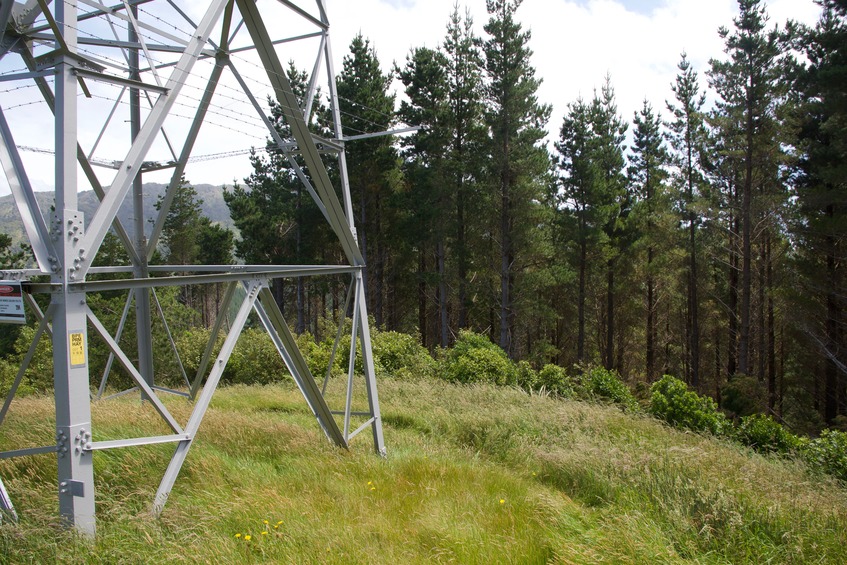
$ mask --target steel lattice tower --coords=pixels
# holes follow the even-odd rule
[[[38,321],[35,337],[0,413],[1,426],[38,342],[47,333],[53,346],[56,435],[36,447],[1,453],[1,458],[57,453],[59,513],[79,531],[93,536],[95,529],[93,454],[98,450],[162,443],[175,443],[176,449],[162,479],[152,507],[157,514],[165,504],[248,316],[255,311],[328,439],[346,449],[351,438],[370,427],[376,453],[385,454],[363,279],[365,264],[356,237],[344,149],[345,142],[336,87],[325,0],[308,3],[283,0],[211,0],[195,23],[188,7],[175,0],[124,0],[108,5],[100,0],[27,0],[23,2],[1,1],[0,6],[0,65],[14,70],[0,73],[2,83],[36,88],[41,100],[41,117],[54,123],[55,208],[45,216],[39,205],[13,132],[0,99],[0,158],[37,263],[37,268],[0,273],[0,278],[23,281],[26,301]],[[227,98],[247,103],[306,188],[336,236],[346,265],[150,265],[167,215],[218,94],[225,89]],[[349,275],[346,311],[352,311],[351,347],[345,407],[332,411],[313,376],[268,287],[274,279],[323,275]],[[215,283],[227,285],[220,310],[238,309],[218,355],[213,359],[213,349],[225,316],[219,315],[196,376],[185,375],[185,390],[167,391],[155,383],[152,343],[152,317],[159,310],[154,288]],[[169,435],[100,441],[92,434],[91,399],[104,391],[106,374],[96,395],[89,369],[89,339],[102,339],[130,376],[143,397],[172,430]],[[135,305],[138,354],[136,365],[87,304],[87,293],[113,290],[129,292],[124,315]],[[297,100],[280,59],[280,50],[308,41],[313,67],[305,100]],[[145,236],[141,175],[162,169],[172,173],[150,237]],[[126,146],[101,179],[94,167],[104,165],[93,153],[127,105],[130,130]],[[332,117],[333,138],[317,137],[308,125],[322,72]],[[119,236],[131,259],[132,267],[92,267],[92,263],[109,230]],[[361,349],[368,410],[353,412],[352,393],[357,342]],[[161,392],[177,392],[195,401],[188,422],[178,422],[159,398]],[[284,139],[263,112],[258,91],[270,93],[283,113],[292,137]],[[85,219],[79,209],[78,193],[91,188],[101,200],[93,216]],[[190,123],[174,136],[165,129],[177,106],[191,108]],[[107,115],[96,137],[88,131],[92,98]],[[132,203],[135,219],[133,229],[123,225],[117,214],[125,200]],[[341,186],[333,186],[322,155],[336,157]],[[0,508],[14,517],[13,503],[0,479]],[[49,294],[49,307],[42,312],[31,294]],[[155,160],[149,155],[163,146],[171,153],[165,160]],[[182,103],[191,87],[202,94]],[[131,279],[108,277],[128,270]],[[49,276],[50,282],[31,282],[36,276]],[[109,280],[89,280],[93,274],[106,275]],[[248,77],[244,67],[261,71]],[[354,416],[362,421],[351,430]]]

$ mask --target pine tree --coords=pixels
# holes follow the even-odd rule
[[[533,234],[533,216],[544,192],[549,161],[546,150],[541,144],[545,134],[544,128],[551,112],[550,106],[538,103],[536,94],[540,83],[530,62],[532,52],[528,46],[531,35],[514,18],[522,0],[487,0],[486,4],[490,19],[484,28],[489,36],[484,43],[485,67],[487,75],[485,120],[490,132],[489,149],[491,161],[490,180],[496,197],[495,208],[500,223],[496,227],[499,267],[499,345],[511,356],[515,355],[515,325],[518,303],[516,280],[522,273],[529,251],[529,241]]]
[[[446,75],[448,84],[447,99],[450,110],[448,118],[451,131],[450,147],[447,158],[448,183],[455,196],[455,241],[453,245],[456,264],[457,290],[457,325],[460,330],[470,327],[470,286],[469,273],[473,267],[474,258],[471,252],[480,221],[477,215],[469,213],[469,208],[479,197],[479,183],[481,179],[483,144],[485,133],[483,124],[482,59],[479,48],[479,39],[473,34],[473,20],[467,10],[463,19],[456,4],[448,22],[446,37],[443,42],[443,51],[447,58]]]
[[[619,260],[630,242],[633,234],[627,220],[632,204],[632,198],[627,186],[625,174],[624,142],[627,125],[619,116],[610,77],[607,76],[599,94],[595,92],[589,111],[593,136],[590,146],[591,157],[594,163],[595,175],[593,180],[595,184],[594,190],[599,193],[603,208],[604,223],[602,227],[607,244],[606,253],[606,284],[604,365],[609,369],[616,368],[615,344],[616,338],[616,305],[615,300],[618,290],[615,279],[618,269],[622,266]]]
[[[797,113],[799,124],[797,147],[799,153],[797,190],[800,218],[794,225],[794,232],[800,243],[802,283],[799,303],[809,314],[802,327],[811,347],[824,362],[821,413],[827,423],[832,424],[839,415],[847,415],[847,334],[844,330],[847,289],[843,267],[844,243],[847,232],[847,144],[844,133],[847,128],[847,3],[842,0],[821,0],[822,14],[815,28],[803,30],[799,43],[809,63],[799,74],[795,84],[798,101]]]
[[[554,144],[558,153],[557,164],[560,175],[559,182],[561,187],[556,203],[566,232],[574,233],[572,237],[562,237],[561,245],[567,240],[576,241],[576,261],[578,273],[577,294],[577,343],[576,360],[580,363],[586,360],[586,319],[587,285],[592,261],[592,251],[601,238],[603,219],[603,205],[595,199],[595,171],[590,148],[592,133],[588,106],[581,98],[569,105],[560,130],[560,139]],[[567,228],[570,223],[574,224],[571,230]]]
[[[686,279],[687,295],[687,315],[686,332],[688,337],[689,373],[688,382],[697,390],[700,386],[700,331],[699,315],[700,309],[698,265],[698,215],[697,202],[704,179],[699,158],[704,149],[706,135],[703,108],[705,101],[705,93],[701,93],[696,73],[683,52],[678,68],[679,72],[672,87],[676,103],[666,102],[667,107],[674,119],[669,123],[671,145],[674,151],[674,163],[676,171],[674,179],[679,195],[679,207],[682,211],[687,230],[687,240],[688,270]]]
[[[373,313],[377,326],[384,326],[386,319],[386,307],[387,294],[391,288],[389,277],[391,253],[392,219],[393,211],[389,200],[400,184],[398,158],[388,136],[351,141],[345,146],[351,190],[358,219],[359,239],[361,249],[368,266],[367,280],[369,311]],[[344,57],[342,70],[337,85],[340,106],[343,116],[344,136],[353,136],[389,130],[395,121],[394,111],[395,96],[388,91],[393,78],[391,73],[383,74],[376,52],[368,40],[359,33],[351,43],[349,54]]]
[[[428,335],[428,259],[434,259],[437,314],[433,329],[437,329],[438,343],[443,349],[449,345],[447,274],[447,240],[453,229],[455,207],[447,177],[447,161],[451,138],[447,75],[448,60],[441,52],[426,48],[416,48],[407,58],[406,66],[397,73],[403,83],[408,100],[402,103],[397,115],[407,123],[423,127],[404,142],[405,174],[409,185],[407,221],[401,231],[410,241],[412,249],[417,249],[419,256],[419,329],[426,346]]]
[[[656,261],[662,239],[667,235],[659,219],[666,216],[669,208],[665,184],[668,174],[667,169],[670,158],[665,146],[661,118],[655,114],[649,102],[645,99],[641,111],[634,116],[633,148],[628,169],[629,182],[635,195],[641,232],[640,237],[645,241],[647,257],[646,268],[646,301],[645,356],[646,374],[649,381],[656,379],[656,345],[657,341],[656,310],[657,293],[656,282]]]
[[[774,140],[773,123],[777,98],[779,77],[778,58],[780,54],[777,31],[766,32],[767,16],[761,0],[738,0],[739,16],[734,19],[734,31],[722,27],[719,34],[725,41],[725,49],[728,59],[724,61],[711,60],[710,83],[721,97],[716,110],[737,123],[738,138],[734,143],[741,156],[742,170],[739,186],[741,237],[740,323],[738,347],[738,373],[747,375],[752,374],[751,342],[753,283],[753,232],[754,214],[760,212],[758,208],[754,210],[754,191],[762,191],[771,181],[772,170],[768,170],[768,155],[773,149]]]
[[[328,226],[315,202],[307,193],[288,156],[271,138],[267,140],[265,155],[253,151],[250,158],[253,169],[244,186],[237,184],[231,189],[224,192],[224,199],[229,207],[231,216],[242,237],[235,245],[237,255],[248,264],[315,264],[337,252],[339,246],[332,244]],[[296,318],[295,330],[300,334],[305,330],[307,302],[305,280],[300,276],[295,280],[294,299]],[[290,130],[278,102],[269,100],[271,122],[283,140],[291,139]],[[287,72],[295,94],[302,100],[306,94],[307,80],[305,72],[299,71],[292,65]],[[274,279],[273,288],[274,298],[285,313],[287,301],[285,279]],[[320,134],[327,134],[315,120],[322,110],[319,99],[314,112],[308,119],[311,128]],[[297,161],[302,168],[304,163]]]

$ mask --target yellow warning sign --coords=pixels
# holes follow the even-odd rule
[[[70,362],[71,367],[80,367],[86,365],[86,355],[84,333],[80,332],[73,332],[69,334],[69,340]]]

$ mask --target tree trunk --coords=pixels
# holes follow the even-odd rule
[[[646,374],[648,382],[653,382],[655,379],[655,325],[654,280],[652,274],[653,248],[648,246],[647,281],[647,309],[646,332]]]
[[[767,373],[768,389],[768,405],[771,412],[774,412],[777,404],[777,378],[776,353],[775,309],[773,295],[773,286],[774,286],[771,242],[769,238],[766,242],[766,255],[765,260],[767,265],[766,282],[769,290],[767,299],[768,335],[768,369]]]
[[[501,207],[500,230],[500,334],[499,345],[511,357],[513,353],[512,348],[512,326],[511,322],[512,310],[512,270],[513,255],[511,236],[511,209],[510,186],[504,170],[501,182]]]
[[[606,335],[606,347],[604,363],[605,368],[610,370],[614,368],[614,340],[615,320],[614,316],[615,312],[615,287],[614,259],[610,259],[607,263],[607,274]]]
[[[426,255],[424,251],[419,251],[418,286],[418,321],[421,340],[423,346],[429,349],[429,336],[427,320],[427,292],[425,276],[426,270]]]
[[[465,216],[465,189],[463,179],[459,178],[456,197],[457,213],[457,236],[456,245],[458,277],[458,329],[464,329],[468,327],[467,268],[467,252]]]
[[[580,243],[579,277],[578,300],[578,328],[577,351],[577,362],[582,363],[585,359],[585,314],[586,292],[587,249],[587,243],[584,236]]]
[[[690,325],[689,330],[689,366],[690,384],[694,390],[699,390],[700,384],[700,339],[699,316],[698,277],[696,239],[696,215],[690,211],[689,218],[689,249],[690,253],[689,260],[688,305]],[[693,194],[688,197],[693,199]]]
[[[752,373],[750,358],[751,303],[752,293],[752,250],[751,246],[752,228],[752,220],[753,162],[753,140],[754,128],[752,102],[752,88],[747,87],[746,127],[745,171],[741,207],[742,237],[741,305],[741,322],[740,327],[738,372],[747,375]]]
[[[737,234],[739,222],[737,217],[730,217],[730,224],[729,248],[730,256],[730,260],[728,288],[729,294],[728,300],[729,318],[729,329],[728,327],[729,339],[727,353],[728,357],[727,368],[728,379],[732,379],[737,372],[738,350],[738,271]]]
[[[439,281],[438,286],[439,321],[440,331],[440,344],[442,348],[446,349],[449,344],[448,311],[447,307],[448,303],[446,279],[445,256],[445,248],[443,240],[439,240],[437,247],[437,265]]]

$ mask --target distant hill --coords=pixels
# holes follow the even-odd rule
[[[228,208],[223,199],[223,187],[206,184],[193,185],[200,199],[202,199],[202,211],[212,222],[229,228],[233,227]],[[15,243],[26,241],[26,235],[12,194],[0,198],[0,232],[10,235]],[[145,229],[148,236],[151,232],[153,227],[152,219],[156,216],[155,204],[166,188],[166,184],[154,183],[145,183],[143,186]],[[78,194],[79,209],[85,214],[86,226],[100,203],[93,191],[85,191]],[[134,216],[132,208],[132,198],[129,194],[117,214],[129,234],[134,234]],[[36,197],[43,214],[48,218],[55,196],[50,192],[37,192]]]

